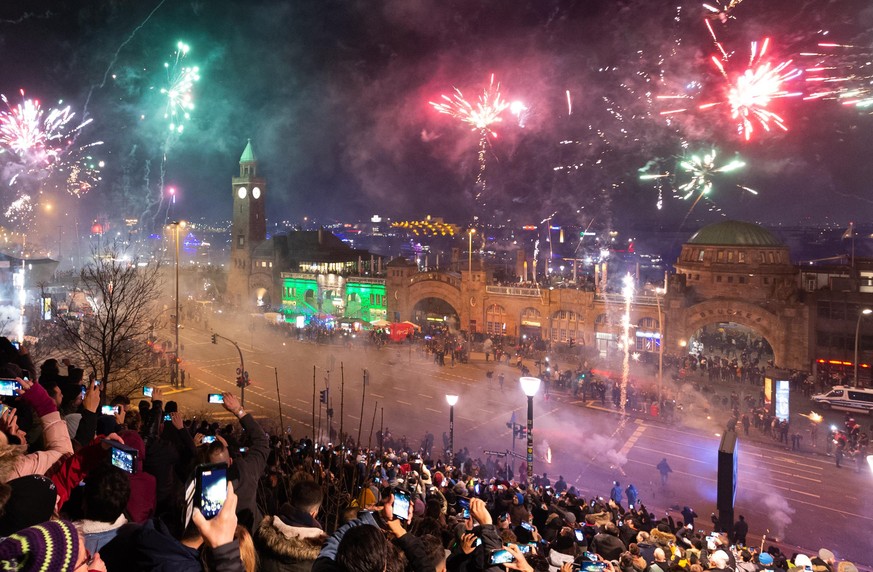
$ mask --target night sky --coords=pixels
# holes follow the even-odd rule
[[[106,161],[102,183],[79,201],[84,216],[154,213],[163,164],[165,185],[180,188],[180,216],[228,219],[231,202],[230,179],[249,136],[267,179],[271,220],[313,217],[323,221],[367,219],[375,213],[403,219],[431,213],[460,223],[468,219],[476,174],[478,134],[427,104],[456,87],[475,100],[493,73],[508,101],[520,100],[529,108],[522,123],[507,111],[489,142],[487,161],[489,208],[498,219],[528,225],[558,211],[557,222],[599,226],[692,226],[724,216],[781,224],[863,221],[871,214],[873,119],[869,111],[831,101],[805,101],[800,97],[775,100],[771,108],[784,117],[789,132],[756,130],[751,142],[744,142],[724,106],[698,111],[698,104],[725,99],[724,83],[709,58],[717,51],[703,23],[705,11],[698,2],[595,0],[353,0],[47,1],[35,0],[0,4],[0,91],[16,104],[20,87],[47,106],[61,99],[94,120],[78,141],[104,140],[96,154]],[[802,69],[812,62],[799,55],[824,40],[852,45],[838,62],[862,76],[873,72],[857,67],[873,49],[873,4],[865,0],[743,0],[726,21],[712,24],[731,57],[727,72],[743,69],[751,41],[770,36],[773,60],[792,59]],[[664,179],[664,208],[658,211],[655,185],[639,180],[639,168],[674,171],[684,143],[689,151],[715,148],[726,161],[738,153],[748,167],[714,179],[711,203],[675,200],[670,179]],[[196,106],[184,132],[168,141],[161,87],[167,83],[165,66],[181,39],[192,47],[183,63],[200,67],[201,80],[194,87]],[[682,93],[694,96],[689,112],[665,117],[659,113],[676,106],[655,96]],[[801,76],[788,89],[808,93],[810,88]],[[7,184],[2,195],[4,207],[15,195]],[[760,191],[756,197],[736,187],[737,183]]]

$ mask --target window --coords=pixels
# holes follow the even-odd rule
[[[769,277],[764,277],[763,279],[763,283],[766,284],[770,284],[770,280]]]
[[[698,256],[697,260],[702,262],[704,259],[704,249],[703,251],[702,249],[698,251]]]
[[[561,310],[554,313],[552,319],[552,336],[551,340],[554,342],[566,342],[570,339],[580,339],[583,332],[581,330],[583,320],[583,316],[573,311]]]
[[[767,254],[768,261],[770,264],[774,264],[775,263],[774,256],[774,252],[770,251]]]
[[[717,275],[716,277],[716,281],[717,283],[721,283],[722,281],[722,277],[721,275]]]
[[[745,252],[743,251],[739,251],[738,254],[738,263],[745,263]]]
[[[733,276],[728,276],[727,278],[727,282],[729,283],[733,283]]]
[[[239,237],[238,235],[238,245],[239,247],[243,247],[245,244],[245,240],[244,236],[240,235]]]
[[[644,317],[638,322],[638,327],[643,330],[654,331],[658,329],[658,322],[655,318],[649,317]]]
[[[370,304],[373,305],[375,304],[375,296],[372,292],[370,295]]]
[[[716,261],[720,263],[724,261],[724,257],[725,253],[724,250],[718,250],[717,253]]]
[[[738,280],[740,284],[745,284],[746,282],[746,277],[744,276],[740,276]]]
[[[843,390],[833,390],[827,394],[826,397],[832,397],[830,398],[837,397],[842,397],[843,393]]]
[[[848,392],[848,396],[850,400],[861,401],[873,404],[873,393],[869,393],[849,390]]]
[[[493,304],[486,309],[486,333],[499,335],[504,333],[505,328],[506,316],[505,310],[501,305]]]
[[[699,274],[695,274],[694,280],[698,281],[700,280],[700,276]]]
[[[728,251],[727,254],[727,262],[729,263],[733,263],[734,261],[734,257],[735,251]]]

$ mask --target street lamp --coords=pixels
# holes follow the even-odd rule
[[[533,484],[533,448],[534,444],[533,439],[533,398],[537,393],[541,384],[541,379],[534,377],[529,377],[525,376],[520,378],[521,387],[526,396],[528,401],[527,416],[527,454],[526,458],[527,468],[527,480],[528,490],[532,490]]]
[[[468,230],[469,243],[468,252],[468,271],[472,274],[472,245],[473,235],[477,232],[473,227]]]
[[[174,233],[175,259],[174,258],[175,275],[175,348],[176,356],[174,361],[175,381],[179,385],[180,375],[179,367],[181,359],[179,337],[180,309],[179,292],[179,270],[180,248],[180,241],[179,237],[180,231],[186,227],[187,223],[184,221],[175,221],[171,223]]]
[[[448,394],[445,396],[447,402],[450,407],[449,432],[448,463],[450,466],[453,462],[454,442],[454,407],[458,401],[458,396]]]
[[[867,308],[862,309],[857,318],[855,335],[854,356],[854,387],[859,387],[858,378],[859,341],[860,322],[863,316],[873,314],[873,309]]]

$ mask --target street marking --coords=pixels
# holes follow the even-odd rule
[[[410,403],[398,400],[395,402],[409,406],[412,406],[412,404]]]
[[[619,452],[619,455],[626,457],[628,453],[633,447],[642,434],[646,429],[646,425],[639,424],[635,431],[628,439],[623,446]]]
[[[426,407],[425,409],[429,411],[434,412],[440,414],[444,413],[442,411]]]
[[[417,394],[420,396],[429,399],[433,399],[434,397],[432,396],[420,393]]]
[[[399,391],[408,391],[408,389],[403,387],[396,387],[396,386],[392,389]]]

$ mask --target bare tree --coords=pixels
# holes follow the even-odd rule
[[[92,262],[82,269],[77,287],[71,296],[68,313],[57,318],[58,334],[72,360],[84,364],[87,372],[94,372],[104,383],[105,391],[115,394],[129,394],[142,387],[164,380],[166,370],[152,363],[152,354],[149,340],[153,330],[158,300],[160,296],[162,283],[159,262],[141,263],[123,256],[123,250],[117,243],[93,252]]]

